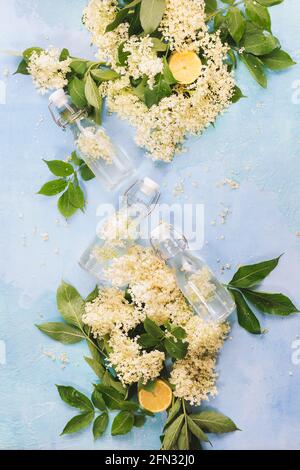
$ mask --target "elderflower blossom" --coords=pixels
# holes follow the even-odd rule
[[[109,356],[110,365],[115,369],[119,378],[123,384],[130,384],[135,383],[141,380],[145,385],[148,381],[158,378],[163,367],[165,356],[163,352],[155,350],[148,353],[145,351],[141,351],[141,348],[137,342],[137,336],[133,340],[127,336],[120,330],[116,330],[109,340],[109,344],[112,349],[112,351]]]
[[[69,66],[71,62],[70,58],[61,61],[59,60],[60,54],[60,50],[50,46],[49,49],[38,52],[34,51],[30,57],[27,69],[32,78],[34,84],[38,90],[39,93],[44,94],[49,90],[64,88],[68,82],[66,78],[67,73],[71,70]]]
[[[183,398],[188,401],[193,405],[200,405],[203,400],[208,400],[210,396],[214,396],[218,393],[215,384],[217,376],[215,370],[217,354],[221,348],[229,330],[228,324],[207,323],[198,316],[194,316],[185,324],[184,328],[187,334],[188,349],[187,354],[184,359],[178,360],[174,363],[170,376],[170,383],[175,386],[174,395],[180,398]]]
[[[115,151],[112,143],[109,137],[106,133],[103,128],[89,127],[85,127],[80,133],[76,143],[79,150],[86,158],[92,161],[97,160],[101,158],[108,164],[112,164],[113,159]]]
[[[124,52],[128,52],[129,54],[127,61],[126,74],[134,79],[138,79],[144,75],[148,76],[148,83],[150,88],[152,88],[154,84],[156,75],[162,72],[163,68],[163,63],[162,59],[158,57],[153,49],[152,39],[148,36],[142,37],[132,36],[124,45]]]
[[[106,28],[116,17],[118,1],[116,0],[91,0],[85,8],[83,12],[82,20],[84,24],[87,28],[92,34],[92,42],[96,44],[99,35],[104,35]]]
[[[125,300],[123,292],[117,289],[111,288],[106,288],[101,290],[98,296],[93,301],[85,303],[85,311],[82,317],[82,322],[91,327],[92,334],[96,337],[103,337],[107,334],[110,334],[117,329],[121,328],[126,332],[135,327],[140,322],[138,310],[131,304],[130,304]]]
[[[198,51],[200,46],[199,39],[203,31],[207,31],[207,27],[205,23],[205,0],[189,0],[188,5],[180,0],[166,0],[166,7],[159,29],[162,33],[163,37],[170,43],[170,48],[177,51],[188,50]]]

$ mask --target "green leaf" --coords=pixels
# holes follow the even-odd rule
[[[134,0],[132,1],[123,7],[123,9],[130,9],[134,7],[140,3],[141,3],[142,0]]]
[[[164,435],[163,444],[163,448],[164,450],[168,450],[173,449],[176,444],[179,435],[182,428],[183,422],[185,418],[184,419],[184,414],[182,414],[176,418],[167,428]]]
[[[84,311],[84,302],[82,298],[76,289],[72,285],[68,284],[63,281],[57,290],[57,294],[56,297],[58,309],[60,312],[63,318],[68,324],[81,328],[82,326],[82,315]]]
[[[173,74],[170,69],[166,57],[163,57],[163,76],[165,81],[168,85],[172,85],[177,83],[177,81],[174,77]]]
[[[287,316],[293,313],[299,312],[298,310],[288,297],[280,293],[269,293],[253,291],[246,289],[242,291],[248,301],[249,301],[258,309],[264,313],[282,316]]]
[[[116,72],[113,70],[109,69],[105,70],[98,69],[94,69],[90,71],[93,78],[94,79],[99,82],[106,81],[114,80],[120,78],[120,75]]]
[[[245,98],[245,94],[244,96],[241,90],[238,86],[235,85],[234,90],[234,91],[231,101],[232,99],[232,103],[237,103],[240,99]]]
[[[205,0],[205,13],[208,14],[214,13],[217,9],[217,0]]]
[[[65,190],[66,187],[68,183],[63,179],[55,179],[57,180],[52,180],[44,184],[40,189],[37,194],[39,194],[47,196],[53,196],[58,194]]]
[[[148,317],[147,317],[144,322],[144,327],[147,333],[154,338],[161,339],[164,335],[164,334],[160,327],[153,321]]]
[[[144,415],[135,415],[134,418],[134,426],[138,428],[142,427],[145,424],[146,420],[146,416]]]
[[[149,34],[155,31],[158,27],[162,19],[165,10],[166,4],[166,0],[142,0],[141,4],[140,17],[141,24],[145,33]]]
[[[176,400],[168,412],[168,416],[166,421],[164,425],[164,429],[172,422],[181,410],[181,401],[180,399],[176,399]]]
[[[151,89],[148,87],[145,88],[145,102],[148,108],[152,107],[153,105],[157,104],[165,97],[167,97],[171,95],[172,91],[170,86],[163,77],[162,74],[159,79],[157,84]]]
[[[95,178],[95,176],[93,172],[87,165],[88,164],[83,164],[80,168],[80,173],[81,177],[84,181],[88,181],[94,178]]]
[[[127,9],[123,8],[124,9],[119,10],[116,15],[114,20],[107,26],[105,32],[108,32],[112,31],[118,27],[121,23],[123,23],[128,13]]]
[[[14,73],[14,75],[17,74],[30,75],[27,69],[27,65],[28,65],[24,58],[22,59],[19,64],[17,69]]]
[[[139,336],[138,343],[142,348],[147,349],[155,347],[159,342],[159,340],[149,334],[143,334]]]
[[[151,40],[153,45],[152,49],[156,52],[164,52],[166,51],[168,47],[166,43],[162,42],[163,41],[158,38],[154,37],[151,37]]]
[[[244,53],[239,56],[244,63],[257,83],[264,88],[268,87],[267,86],[267,79],[264,70],[263,63],[256,57],[250,54],[248,54]]]
[[[74,76],[68,85],[68,91],[73,103],[75,104],[75,106],[81,109],[86,107],[87,105],[87,101],[85,95],[85,84],[83,80],[78,78],[79,77]]]
[[[226,16],[226,19],[229,31],[231,36],[238,45],[240,41],[244,34],[246,25],[246,21],[243,15],[239,9],[240,8],[234,7],[230,7]]]
[[[271,29],[271,20],[269,12],[267,8],[261,5],[255,0],[246,0],[245,5],[245,10],[248,17],[254,24],[260,28],[270,31]]]
[[[241,44],[245,49],[245,51],[254,55],[257,56],[265,55],[280,47],[280,44],[277,38],[270,34],[266,35],[261,32],[258,32],[253,34],[245,34],[243,40]]]
[[[80,158],[78,156],[76,152],[77,151],[73,151],[71,155],[71,159],[74,165],[79,166],[82,164],[83,160]]]
[[[84,358],[87,363],[92,369],[100,380],[103,376],[105,372],[105,367],[104,369],[103,365],[93,358],[88,357],[84,356]]]
[[[249,332],[253,334],[261,334],[262,332],[259,321],[258,320],[244,299],[244,298],[239,291],[230,291],[234,298],[236,304],[238,320],[240,326],[245,329]]]
[[[288,53],[280,49],[277,49],[267,55],[263,56],[260,58],[266,67],[267,67],[271,70],[277,71],[278,70],[282,70],[290,67],[296,64]]]
[[[64,344],[71,344],[76,343],[80,341],[85,338],[84,334],[79,329],[61,322],[50,322],[36,325],[38,329],[53,339],[60,342]]]
[[[186,338],[187,335],[185,330],[184,329],[184,328],[178,326],[174,326],[168,322],[165,325],[165,326],[170,333],[176,338],[181,340]]]
[[[71,406],[79,409],[83,411],[87,411],[94,410],[94,407],[92,403],[89,399],[89,398],[74,388],[70,386],[66,386],[56,385],[57,389],[59,393],[61,399],[66,403]]]
[[[272,6],[277,5],[283,2],[285,0],[257,0],[257,2],[264,6],[268,7]]]
[[[121,408],[122,410],[135,412],[139,410],[139,404],[133,401],[125,400],[122,405]]]
[[[68,190],[69,194],[70,202],[75,208],[83,209],[85,204],[85,199],[84,194],[81,188],[78,183],[73,184],[75,183],[70,182]]]
[[[187,422],[186,419],[182,427],[182,428],[178,437],[177,445],[179,450],[189,450],[189,445],[190,437],[189,430],[187,424]]]
[[[126,387],[123,386],[121,382],[113,378],[111,374],[107,369],[102,379],[102,384],[106,386],[111,387],[117,391],[122,397],[122,398],[126,396],[127,391]]]
[[[128,56],[129,58],[130,53],[126,51],[124,51],[125,41],[119,45],[118,50],[118,66],[125,66],[127,62]]]
[[[95,419],[93,426],[93,435],[95,440],[99,438],[104,433],[107,428],[109,420],[109,417],[107,412],[104,412]]]
[[[174,339],[170,338],[165,338],[164,342],[164,346],[168,354],[173,358],[178,359],[182,359],[185,357],[187,350],[188,346],[188,342],[183,342],[179,340],[175,341]]]
[[[279,260],[281,256],[267,261],[266,261],[250,265],[247,265],[240,267],[233,277],[229,284],[231,286],[239,288],[246,288],[254,286],[259,284],[263,280],[277,267]]]
[[[23,51],[23,57],[27,64],[30,60],[31,55],[35,52],[39,55],[43,50],[42,48],[38,47],[31,47]]]
[[[96,387],[96,390],[101,393],[105,402],[107,407],[112,410],[121,410],[124,403],[123,396],[116,390],[113,387],[102,384],[98,384]]]
[[[76,433],[77,432],[87,428],[93,420],[94,418],[94,412],[90,411],[90,412],[83,413],[72,418],[66,425],[61,435]]]
[[[101,411],[105,411],[106,409],[106,405],[103,398],[101,393],[95,389],[92,394],[92,401],[95,407],[99,409]]]
[[[88,74],[87,77],[85,85],[85,95],[88,102],[88,103],[92,106],[97,110],[101,110],[102,104],[102,99],[99,92],[98,88],[95,82],[92,78],[90,74]]]
[[[92,292],[90,292],[90,294],[86,297],[85,302],[91,302],[96,299],[99,295],[99,287],[96,285]]]
[[[214,411],[204,411],[197,414],[191,414],[190,418],[207,433],[227,433],[232,432],[238,430],[237,426],[235,424],[231,419],[224,415],[218,412]]]
[[[63,61],[69,58],[70,56],[70,54],[68,50],[69,49],[63,48],[61,51],[59,58],[59,61]]]
[[[130,432],[134,424],[134,418],[133,414],[127,411],[121,411],[114,419],[112,425],[111,433],[113,436],[126,434]]]
[[[72,216],[78,209],[78,208],[73,205],[71,201],[72,191],[72,189],[70,189],[70,183],[68,187],[68,188],[59,199],[58,202],[58,208],[60,212],[63,216],[67,218]]]
[[[189,430],[191,431],[193,435],[199,439],[200,441],[209,442],[209,440],[205,433],[202,430],[191,418],[190,416],[187,416],[187,422]]]
[[[73,71],[80,76],[83,77],[87,69],[87,62],[88,61],[75,59],[70,63],[70,67],[72,70]]]
[[[52,161],[43,160],[47,165],[49,170],[56,176],[62,177],[66,177],[71,175],[74,173],[74,169],[72,165],[69,163],[59,160],[50,160]]]

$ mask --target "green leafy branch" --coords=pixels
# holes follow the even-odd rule
[[[216,411],[210,410],[201,411],[197,414],[190,411],[185,400],[177,398],[169,409],[167,419],[164,426],[164,432],[161,438],[163,450],[202,450],[201,442],[210,442],[207,433],[219,434],[232,432],[239,430],[233,421],[226,416]]]
[[[221,41],[228,43],[231,49],[228,56],[230,61],[230,67],[237,67],[237,57],[242,61],[258,84],[265,88],[267,87],[267,79],[266,70],[278,71],[286,69],[295,64],[295,63],[288,53],[281,49],[280,41],[272,34],[270,14],[268,8],[283,2],[283,0],[245,0],[236,2],[233,0],[222,0],[227,6],[219,9],[217,0],[206,0],[207,22],[213,22],[214,31],[221,30]]]
[[[94,178],[94,174],[82,159],[80,159],[74,150],[69,158],[69,162],[58,160],[44,161],[51,173],[59,178],[50,180],[41,187],[37,194],[48,196],[54,196],[61,194],[57,203],[59,211],[64,217],[69,218],[79,209],[83,211],[85,206],[85,196],[80,184],[79,175],[82,181],[88,181]]]
[[[264,314],[279,316],[288,316],[299,311],[288,297],[280,293],[270,293],[258,291],[255,289],[278,265],[280,259],[280,255],[279,257],[266,261],[250,265],[246,265],[239,268],[227,286],[234,299],[236,304],[238,321],[241,327],[254,334],[260,334],[264,332],[261,327],[259,321],[249,305],[249,303]]]

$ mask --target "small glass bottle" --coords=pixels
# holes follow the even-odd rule
[[[70,97],[66,95],[63,89],[59,89],[49,96],[49,109],[56,124],[64,130],[67,128],[72,131],[77,151],[80,156],[94,173],[96,177],[110,189],[114,189],[120,184],[134,175],[135,171],[132,163],[128,155],[122,147],[111,142],[111,140],[104,126],[97,125],[91,119],[87,118],[85,110],[79,110],[71,101]]]
[[[151,233],[151,243],[154,249],[158,254],[173,270],[176,276],[178,285],[184,295],[199,316],[208,321],[223,322],[235,310],[235,304],[230,294],[224,286],[220,283],[207,265],[201,258],[189,251],[187,241],[184,236],[177,234],[173,226],[162,223]]]
[[[126,190],[121,199],[120,210],[116,212],[105,220],[101,226],[97,236],[84,252],[79,261],[80,266],[94,276],[103,283],[107,283],[107,278],[105,272],[113,260],[126,253],[129,248],[135,243],[140,236],[140,224],[152,211],[157,203],[160,196],[159,185],[147,176],[142,179],[138,180]]]

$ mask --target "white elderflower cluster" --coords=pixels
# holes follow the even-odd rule
[[[76,139],[76,144],[79,150],[88,160],[95,161],[101,158],[108,164],[112,164],[113,159],[115,150],[113,145],[109,137],[103,129],[90,126],[82,129],[77,140]]]
[[[106,28],[116,17],[118,1],[116,0],[90,0],[90,1],[83,11],[83,15],[82,20],[84,24],[88,30],[92,35],[92,41],[95,45],[97,43],[99,36],[104,35]]]
[[[185,324],[184,328],[187,333],[188,349],[187,354],[184,359],[175,362],[170,375],[170,383],[175,386],[174,395],[180,398],[183,398],[188,401],[193,405],[200,405],[203,400],[208,400],[210,396],[214,396],[218,393],[215,385],[217,376],[215,369],[217,355],[223,344],[229,330],[228,324],[207,323],[198,316],[194,316]]]
[[[124,51],[130,54],[127,59],[126,74],[134,79],[138,79],[144,75],[148,76],[148,83],[150,88],[152,88],[154,84],[156,75],[162,72],[163,68],[163,60],[157,56],[153,49],[152,39],[148,36],[143,37],[131,36],[124,45]]]
[[[181,0],[167,0],[165,12],[160,25],[159,29],[162,33],[164,37],[170,44],[170,48],[177,51],[188,50],[198,51],[200,46],[199,39],[204,31],[207,31],[207,27],[205,23],[205,0],[189,0],[188,4],[187,4]]]
[[[112,288],[106,288],[101,290],[98,296],[92,301],[85,304],[85,311],[82,317],[82,321],[87,325],[91,327],[92,334],[96,337],[102,337],[113,332],[117,329],[121,328],[126,332],[135,327],[140,321],[139,311],[131,304],[127,302],[122,291]]]
[[[165,356],[163,352],[156,350],[150,352],[142,351],[137,342],[138,337],[132,339],[127,336],[120,330],[116,330],[110,339],[109,344],[113,351],[109,356],[110,365],[115,369],[118,376],[123,384],[131,384],[140,381],[145,384],[149,381],[158,378],[163,367]]]
[[[130,214],[127,207],[119,211],[114,213],[105,220],[101,227],[99,231],[99,237],[104,240],[108,242],[110,246],[121,247],[125,247],[127,240],[132,241],[136,239],[138,235],[137,232],[137,221],[129,215]]]
[[[33,82],[39,93],[44,94],[50,90],[63,88],[68,84],[66,77],[67,73],[71,70],[69,66],[71,62],[70,58],[61,61],[59,60],[60,54],[60,50],[50,46],[49,49],[38,52],[36,51],[31,54],[27,69],[32,78]]]

